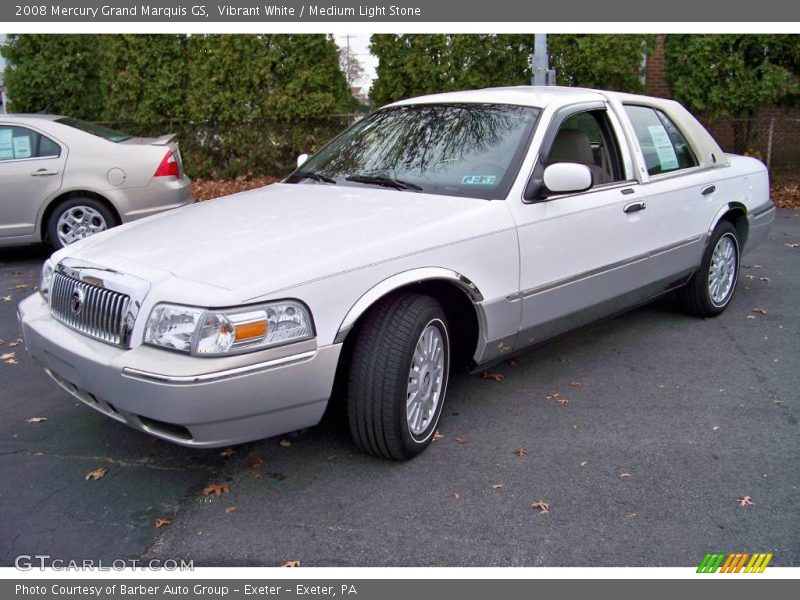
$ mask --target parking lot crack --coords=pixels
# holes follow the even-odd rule
[[[148,459],[142,459],[138,461],[128,461],[105,456],[87,455],[52,454],[39,451],[34,451],[23,450],[15,453],[23,453],[30,456],[55,458],[69,460],[98,461],[126,468],[143,468],[161,471],[177,472],[196,471],[212,471],[212,467],[200,465],[172,466],[159,465],[148,462]]]

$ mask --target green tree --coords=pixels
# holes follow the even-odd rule
[[[533,44],[533,35],[508,34],[496,35],[477,35],[469,34],[401,35],[380,34],[371,36],[371,50],[378,58],[377,78],[372,87],[371,98],[379,105],[410,96],[446,91],[508,85],[527,85],[531,81],[530,60]],[[552,66],[557,70],[558,84],[630,91],[642,91],[641,68],[643,56],[654,46],[654,36],[642,35],[548,35],[548,43]]]
[[[759,107],[765,104],[787,102],[798,94],[792,71],[797,69],[800,40],[795,36],[759,35],[748,34],[734,35],[666,35],[665,46],[667,77],[675,97],[693,111],[711,119],[734,118],[734,152],[743,153],[751,146],[753,132],[753,120]]]
[[[156,35],[126,34],[100,37],[103,56],[101,76],[104,120],[131,124],[138,129],[154,134],[162,133],[166,123],[186,117],[186,93],[188,81],[187,64],[187,37],[183,35]]]
[[[550,55],[552,67],[556,69],[558,84],[562,85],[639,93],[644,91],[642,80],[643,57],[655,48],[655,36],[647,35],[592,34],[588,35],[563,34],[548,36],[548,51]]]
[[[99,65],[101,61],[100,40],[97,36],[70,34],[61,35],[43,34],[8,35],[7,43],[1,50],[7,64],[4,84],[14,112],[45,112],[63,114],[79,118],[96,120],[101,116],[103,103]]]

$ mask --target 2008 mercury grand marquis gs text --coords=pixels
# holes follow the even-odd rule
[[[28,350],[66,391],[107,416],[161,438],[188,446],[215,447],[271,436],[317,424],[325,409],[336,378],[344,385],[351,435],[363,450],[389,459],[408,459],[429,445],[441,415],[450,371],[456,366],[482,367],[527,346],[675,290],[684,308],[699,317],[713,317],[729,306],[737,283],[740,255],[764,239],[774,218],[766,169],[758,160],[723,153],[709,134],[680,104],[662,99],[582,89],[521,87],[441,94],[401,101],[371,113],[310,157],[300,156],[297,170],[282,183],[161,214],[105,232],[58,251],[44,265],[39,292],[20,303],[19,313]]]

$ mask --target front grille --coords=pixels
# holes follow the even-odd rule
[[[50,310],[53,317],[69,327],[96,339],[122,347],[126,342],[126,326],[125,319],[130,301],[129,295],[114,291],[73,278],[56,271],[53,275],[50,290]]]

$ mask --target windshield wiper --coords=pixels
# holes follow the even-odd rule
[[[372,175],[364,175],[356,174],[346,177],[346,180],[361,183],[380,185],[385,187],[389,187],[400,190],[422,191],[423,188],[415,184],[386,176]]]
[[[297,174],[298,179],[311,179],[317,181],[321,181],[326,183],[335,184],[337,183],[335,179],[321,173],[319,172],[309,171],[307,172],[302,172]]]

